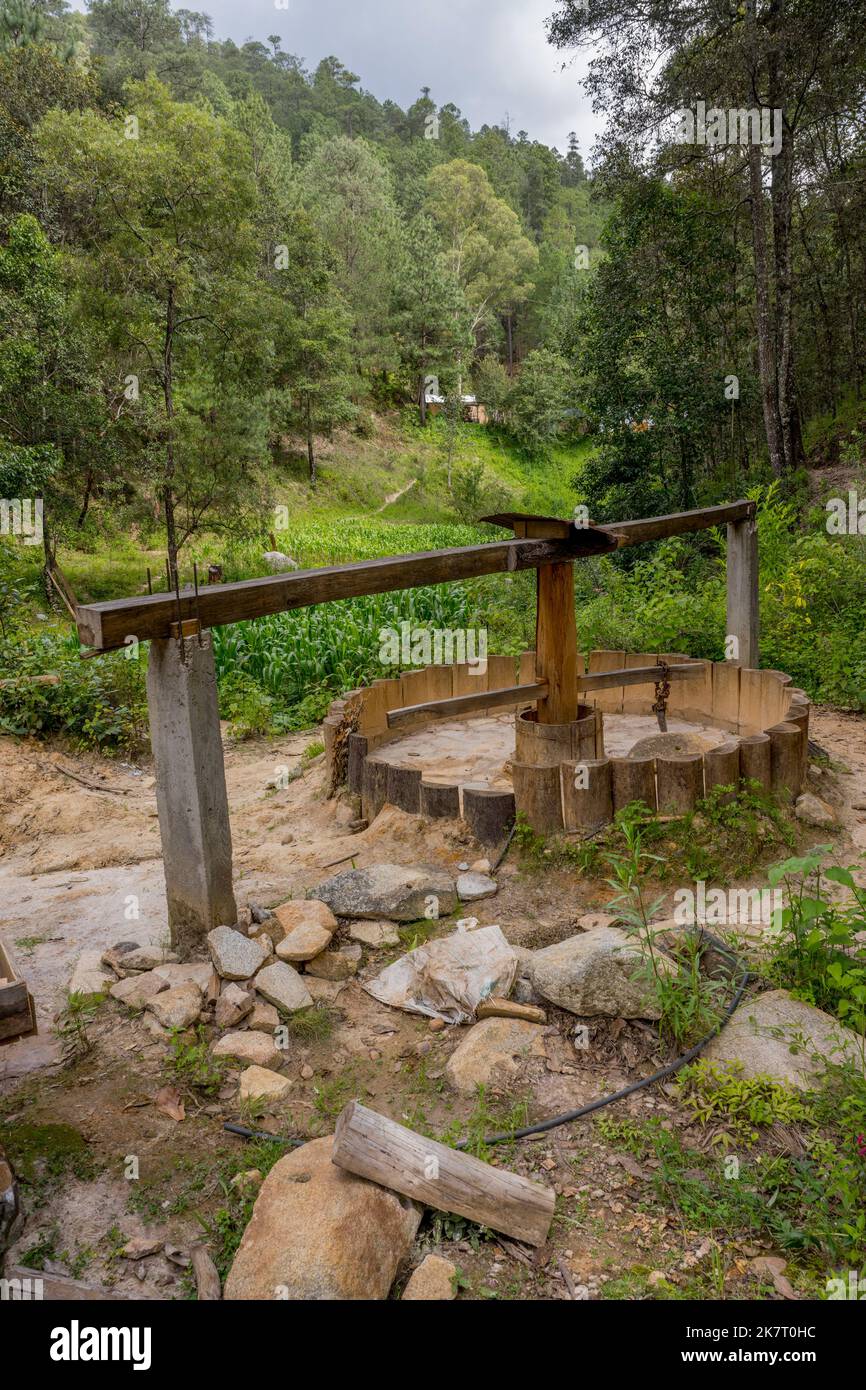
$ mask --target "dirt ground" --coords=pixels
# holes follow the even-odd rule
[[[222,1123],[239,1118],[234,1071],[210,1097],[184,1093],[184,1118],[176,1119],[159,1107],[159,1092],[166,1084],[166,1044],[150,1035],[142,1019],[108,1000],[88,1027],[92,1050],[73,1066],[62,1067],[52,1027],[77,953],[123,940],[165,942],[167,931],[152,769],[81,757],[45,745],[0,740],[0,773],[7,791],[0,820],[1,938],[13,947],[36,999],[40,1034],[0,1048],[0,1126],[65,1126],[83,1141],[87,1161],[56,1165],[63,1180],[42,1182],[12,1260],[43,1245],[50,1268],[139,1299],[189,1296],[186,1270],[161,1253],[132,1264],[117,1254],[125,1239],[149,1235],[185,1250],[225,1206],[229,1176],[247,1164],[245,1141],[223,1133]],[[334,999],[330,1036],[293,1039],[285,1072],[293,1083],[287,1102],[254,1122],[263,1130],[305,1136],[329,1133],[344,1102],[354,1096],[426,1133],[488,1132],[519,1113],[532,1121],[576,1107],[654,1071],[667,1057],[647,1024],[596,1019],[589,1051],[574,1048],[575,1018],[550,1007],[544,1053],[489,1096],[490,1117],[449,1090],[442,1080],[445,1062],[466,1031],[431,1032],[425,1019],[386,1008],[366,994],[359,983],[413,944],[405,938],[399,948],[366,949],[362,971]],[[709,1240],[646,1200],[651,1164],[637,1164],[608,1143],[592,1121],[581,1121],[498,1153],[498,1161],[554,1185],[561,1199],[549,1246],[535,1253],[496,1238],[480,1242],[462,1225],[426,1217],[415,1254],[438,1248],[462,1267],[466,1296],[550,1299],[596,1296],[630,1270],[661,1271],[680,1295],[779,1297],[748,1273],[749,1259],[767,1250]],[[303,757],[318,735],[313,733],[226,747],[238,903],[271,905],[306,892],[339,869],[381,862],[433,863],[452,869],[482,853],[459,823],[435,824],[387,807],[367,831],[350,834],[351,806],[325,799],[323,759]],[[513,852],[498,872],[499,894],[473,909],[483,924],[498,923],[512,945],[537,948],[571,935],[583,913],[603,909],[612,894],[607,885],[565,869],[525,870]],[[836,804],[844,848],[866,852],[866,718],[816,708],[811,737],[850,771],[820,774],[810,787]],[[655,1115],[674,1128],[688,1125],[666,1088],[653,1087],[616,1106],[617,1117]]]

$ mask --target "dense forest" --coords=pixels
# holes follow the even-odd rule
[[[866,313],[866,35],[858,5],[820,0],[595,2],[589,10],[551,0],[551,54],[590,50],[589,87],[608,124],[589,163],[573,135],[563,152],[496,125],[473,131],[458,106],[425,88],[408,110],[371,91],[333,55],[310,70],[274,36],[240,45],[219,39],[208,16],[155,0],[91,0],[84,15],[59,0],[4,0],[0,7],[0,496],[43,499],[45,569],[66,550],[96,555],[109,534],[162,551],[172,583],[205,536],[266,550],[275,506],[291,481],[291,501],[313,517],[322,501],[322,461],[335,437],[354,441],[331,470],[326,500],[367,498],[367,447],[391,420],[383,449],[411,440],[412,466],[393,480],[438,503],[421,521],[473,522],[494,500],[564,506],[586,503],[597,521],[674,510],[753,492],[766,508],[765,654],[813,689],[858,706],[864,697],[862,542],[831,545],[821,519],[804,529],[816,466],[835,466],[846,485],[861,464]],[[657,634],[672,643],[683,627],[707,655],[719,646],[717,574],[704,547],[678,544],[661,551],[640,593],[663,591],[654,611],[670,613],[672,583],[690,610]],[[771,115],[766,139],[683,136],[678,113],[697,107]],[[598,570],[587,595],[611,600],[601,628],[634,612],[628,572]],[[4,613],[21,587],[3,554]],[[483,406],[488,426],[464,424],[467,395]],[[85,587],[97,594],[95,557]]]

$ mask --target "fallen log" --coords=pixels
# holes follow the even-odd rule
[[[554,1214],[555,1196],[553,1190],[420,1135],[354,1101],[347,1103],[337,1122],[331,1160],[341,1168],[437,1209],[458,1215],[538,1247],[546,1241]]]

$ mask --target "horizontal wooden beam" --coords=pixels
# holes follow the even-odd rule
[[[388,727],[394,727],[411,721],[415,716],[422,715],[434,720],[443,720],[478,710],[524,703],[546,698],[548,691],[548,682],[538,683],[508,687],[424,703],[400,708],[387,712]]]
[[[682,663],[664,668],[658,665],[636,668],[623,668],[578,676],[577,689],[582,692],[590,692],[615,687],[628,686],[660,681],[665,677],[673,682],[701,676],[703,668],[699,662],[691,664]]]
[[[147,640],[170,637],[172,623],[199,618],[204,629],[336,600],[469,579],[501,572],[515,572],[613,550],[616,543],[606,532],[593,529],[574,532],[568,540],[511,540],[376,559],[200,588],[197,599],[189,589],[178,598],[169,592],[80,606],[77,612],[79,638],[83,644],[103,651],[123,647],[129,639]]]
[[[600,524],[597,529],[605,530],[615,537],[619,548],[712,528],[716,526],[745,520],[755,515],[756,505],[754,501],[740,500],[736,502],[652,518]]]

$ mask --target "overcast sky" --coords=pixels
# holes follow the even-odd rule
[[[508,121],[513,134],[524,128],[531,137],[565,150],[569,131],[575,130],[586,161],[599,126],[579,83],[584,60],[562,71],[563,55],[547,44],[544,20],[555,8],[554,0],[281,0],[288,8],[278,8],[274,0],[184,0],[188,8],[204,10],[212,16],[217,38],[266,40],[271,33],[280,35],[283,49],[301,57],[310,69],[323,57],[333,54],[361,78],[362,85],[380,99],[390,98],[406,108],[426,84],[438,104],[454,101],[474,127]],[[75,8],[84,8],[83,0],[74,0]]]

